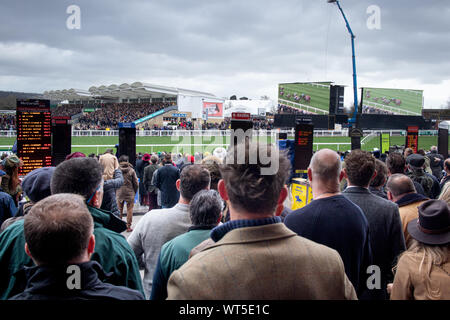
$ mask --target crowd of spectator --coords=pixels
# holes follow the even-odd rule
[[[114,129],[118,129],[118,123],[132,122],[142,118],[172,105],[171,103],[162,103],[119,103],[107,104],[98,109],[93,112],[87,113],[80,117],[79,121],[75,126],[75,130],[104,130],[107,128]]]
[[[52,116],[58,116],[71,117],[75,115],[80,114],[83,110],[84,106],[79,104],[64,104],[60,106],[59,106],[52,110]]]
[[[16,126],[16,115],[14,114],[0,114],[0,130],[15,130]]]
[[[314,152],[306,175],[314,200],[294,212],[287,207],[292,163],[275,146],[248,141],[244,146],[216,149],[213,153],[173,154],[164,152],[137,155],[136,163],[130,163],[127,156],[116,157],[111,148],[103,155],[72,153],[58,167],[40,168],[28,174],[21,182],[17,180],[17,172],[22,163],[15,155],[6,156],[1,163],[0,177],[3,189],[0,193],[0,299],[54,299],[183,300],[187,299],[250,300],[270,299],[295,300],[333,299],[350,300],[450,300],[450,279],[448,275],[450,264],[450,159],[444,159],[433,146],[429,152],[406,150],[385,153],[356,150],[343,154],[327,149]],[[68,285],[68,267],[79,269],[83,276],[76,291]],[[137,192],[139,205],[149,208],[133,228],[133,204]],[[237,152],[243,152],[242,162],[236,163]],[[125,205],[127,209],[126,222],[122,217]]]

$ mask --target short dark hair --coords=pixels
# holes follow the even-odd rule
[[[210,186],[211,181],[209,171],[199,165],[189,165],[184,168],[181,172],[180,177],[180,193],[183,198],[190,201],[194,196],[197,193],[201,190],[206,189]]]
[[[369,184],[375,171],[375,158],[370,152],[359,150],[354,150],[345,158],[345,168],[350,183],[356,186],[363,187],[367,187]]]
[[[49,265],[59,265],[68,263],[72,260],[80,257],[88,245],[90,237],[93,232],[93,219],[84,202],[84,200],[81,196],[72,194],[58,194],[47,197],[33,206],[25,217],[24,222],[24,230],[25,240],[32,255],[38,264]]]
[[[391,153],[390,153],[386,161],[386,164],[388,169],[391,174],[403,174],[405,171],[406,161],[403,155],[397,152],[393,152]]]
[[[165,154],[164,157],[164,163],[172,163],[172,159],[171,154]]]
[[[391,176],[390,176],[386,185],[386,187],[387,191],[391,192],[395,197],[405,194],[412,193],[416,193],[416,190],[413,181],[407,176],[403,174],[395,174]]]
[[[217,191],[213,190],[201,190],[193,197],[190,203],[190,215],[191,221],[194,226],[213,226],[217,225],[221,214],[223,205],[223,201]]]
[[[232,147],[227,153],[225,160],[225,164],[221,166],[221,174],[224,181],[231,204],[234,208],[250,213],[274,213],[276,208],[280,193],[286,183],[291,171],[291,164],[285,154],[280,152],[275,146],[254,142],[245,142]],[[271,169],[278,164],[278,170],[272,174],[262,174],[262,169]],[[269,160],[260,158],[262,156],[269,158]],[[244,149],[244,154],[240,155],[242,149]],[[245,160],[241,164],[238,160]],[[268,152],[263,152],[261,148]]]
[[[51,194],[66,193],[71,193],[81,195],[87,200],[99,186],[102,180],[103,171],[102,167],[98,161],[92,158],[77,158],[62,162],[57,166],[52,176],[51,183]]]
[[[370,186],[375,187],[379,187],[384,185],[385,184],[388,173],[387,167],[384,163],[383,161],[377,159],[375,165],[375,169],[377,173],[374,179],[372,179]]]
[[[121,155],[118,161],[119,161],[119,163],[123,162],[127,162],[129,161],[129,157],[126,155]]]

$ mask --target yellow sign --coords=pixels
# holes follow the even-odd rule
[[[389,151],[390,147],[390,134],[388,133],[382,133],[381,136],[381,153],[386,153],[384,152]]]
[[[294,180],[291,186],[292,203],[291,208],[292,210],[296,210],[301,208],[305,206],[311,202],[313,198],[312,191],[312,189],[309,184],[308,180],[304,179],[294,179]]]

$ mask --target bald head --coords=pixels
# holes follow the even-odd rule
[[[331,183],[339,182],[339,178],[342,168],[341,161],[339,155],[335,151],[328,149],[322,149],[314,154],[311,160],[309,168],[311,169],[313,178],[318,180],[324,183]]]
[[[416,193],[416,192],[413,181],[407,176],[403,174],[393,174],[395,175],[391,175],[386,185],[386,189],[391,193],[393,197],[399,199],[405,195],[411,193]]]

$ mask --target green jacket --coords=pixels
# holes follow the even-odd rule
[[[164,244],[161,249],[159,258],[153,279],[152,290],[150,300],[163,300],[167,298],[167,284],[172,272],[180,268],[189,258],[190,253],[192,249],[210,237],[211,228],[205,229],[195,229],[178,236]]]
[[[126,240],[119,232],[123,232],[125,223],[106,211],[91,207],[88,207],[94,220],[94,233],[96,241],[95,249],[91,259],[100,263],[106,273],[111,273],[113,274],[104,281],[114,285],[123,286],[140,291],[143,295],[143,288],[136,257]],[[24,231],[24,219],[18,221],[10,226],[0,234],[0,299],[5,300],[23,291],[26,285],[23,267],[35,266],[33,262],[27,255],[24,249],[25,242]]]

